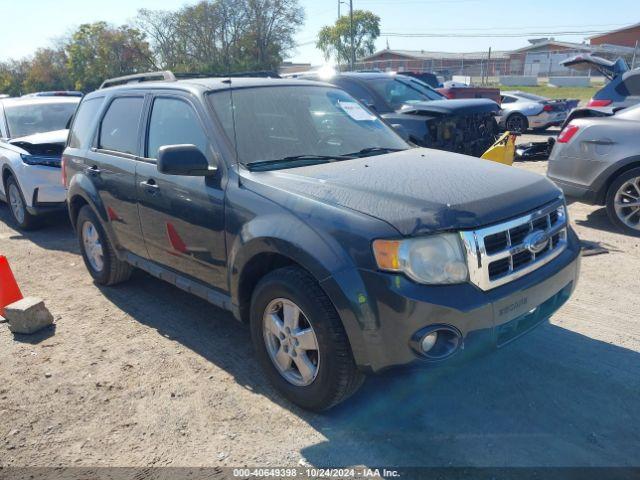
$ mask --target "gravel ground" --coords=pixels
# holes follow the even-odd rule
[[[105,289],[94,285],[81,260],[74,235],[63,216],[45,230],[22,234],[12,228],[7,207],[0,204],[0,252],[8,257],[24,294],[43,297],[56,319],[56,328],[34,336],[14,336],[0,323],[0,466],[225,466],[370,465],[401,466],[640,466],[640,357],[639,292],[640,240],[619,234],[612,229],[602,208],[575,204],[570,207],[570,219],[583,240],[608,252],[583,258],[581,280],[571,301],[547,323],[512,345],[458,368],[423,371],[398,370],[368,379],[363,389],[352,400],[323,415],[306,413],[282,400],[268,384],[254,361],[247,328],[233,320],[230,315],[163,282],[138,272],[128,284]],[[544,173],[547,162],[527,162],[515,166]]]

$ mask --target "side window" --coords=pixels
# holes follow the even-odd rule
[[[334,83],[339,87],[346,91],[353,97],[360,101],[362,103],[368,106],[375,105],[375,102],[373,96],[369,90],[361,85],[355,82],[339,79]]]
[[[99,148],[103,149],[137,155],[138,137],[138,127],[144,101],[143,97],[119,97],[112,101],[105,115],[102,120],[100,128]]]
[[[640,74],[634,74],[636,75],[631,75],[626,78],[623,83],[626,88],[628,95],[636,96],[640,96]]]
[[[74,117],[69,138],[69,147],[76,148],[86,147],[90,140],[90,136],[93,131],[94,120],[105,98],[101,97],[99,98],[93,98],[82,102],[75,114]]]
[[[203,153],[207,152],[208,141],[204,131],[193,108],[185,101],[173,98],[158,98],[154,100],[150,119],[146,154],[147,158],[157,158],[158,151],[161,146],[179,144],[192,144],[198,147]]]
[[[502,96],[501,101],[501,103],[507,104],[508,103],[514,103],[516,99],[513,97],[506,96]]]

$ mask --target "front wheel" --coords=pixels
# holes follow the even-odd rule
[[[304,271],[296,267],[288,267],[272,271],[260,281],[254,291],[251,303],[251,330],[252,340],[260,363],[272,384],[289,400],[304,408],[317,411],[328,409],[349,397],[360,387],[365,376],[357,370],[343,325],[329,299],[312,277]]]
[[[19,228],[23,230],[32,230],[41,226],[40,218],[29,213],[27,209],[24,197],[16,180],[13,176],[9,176],[6,183],[5,188],[7,201],[12,217]]]
[[[624,173],[614,180],[607,192],[606,201],[606,210],[609,217],[613,224],[627,234],[634,236],[640,236],[640,168],[635,168]]]

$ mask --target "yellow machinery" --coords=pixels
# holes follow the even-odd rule
[[[493,161],[507,165],[512,165],[514,160],[516,135],[508,131],[507,130],[480,158]]]

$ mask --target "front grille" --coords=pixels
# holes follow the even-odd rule
[[[461,232],[467,251],[471,280],[484,291],[512,281],[538,268],[557,256],[566,248],[567,238],[567,224],[566,209],[563,199],[559,200],[521,217],[496,225],[468,232]]]

